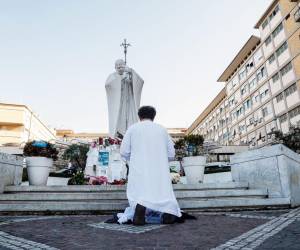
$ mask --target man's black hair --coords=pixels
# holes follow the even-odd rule
[[[150,106],[143,106],[141,107],[140,107],[138,111],[138,115],[140,119],[140,120],[145,119],[149,119],[153,121],[156,115],[156,111],[154,107]]]

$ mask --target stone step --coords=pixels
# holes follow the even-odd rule
[[[24,193],[9,193],[0,195],[0,203],[3,201],[59,201],[67,200],[69,201],[84,200],[106,200],[104,199],[113,200],[125,200],[127,199],[125,191],[117,191],[113,192],[108,191],[99,193],[93,192],[66,192],[68,193],[62,192],[56,193],[52,192],[48,193],[44,192],[36,192],[32,193],[28,192]],[[203,198],[210,199],[222,197],[242,197],[263,198],[267,197],[268,193],[266,189],[253,189],[241,190],[237,189],[237,190],[181,190],[175,190],[175,194],[178,199],[188,199]]]
[[[109,201],[106,200],[102,201],[92,201],[88,202],[84,201],[80,202],[70,201],[71,202],[63,201],[59,202],[55,201],[34,201],[4,202],[0,204],[0,213],[7,213],[11,212],[16,213],[33,213],[38,212],[43,213],[51,213],[60,212],[68,214],[69,213],[79,213],[83,212],[90,213],[106,213],[124,210],[128,205],[126,201]],[[233,199],[227,198],[229,199],[218,199],[196,200],[179,200],[180,208],[186,211],[223,210],[253,208],[286,207],[290,206],[290,200],[286,198],[268,198],[264,199],[248,198],[243,198]]]
[[[97,186],[85,185],[73,185],[75,186],[69,185],[71,186],[6,186],[4,191],[6,193],[35,192],[48,192],[46,193],[52,192],[56,193],[61,192],[94,192],[115,191],[122,191],[126,190],[126,185],[121,186],[115,185],[101,185]],[[174,190],[216,190],[239,189],[243,190],[249,188],[249,184],[246,182],[226,182],[222,183],[210,183],[188,184],[177,184],[173,185]]]

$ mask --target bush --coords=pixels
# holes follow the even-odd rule
[[[63,155],[63,158],[66,160],[70,161],[75,168],[79,168],[82,170],[86,169],[85,168],[87,156],[87,152],[89,151],[89,146],[85,145],[77,144],[72,144],[66,149]]]
[[[295,152],[300,154],[300,127],[297,127],[291,126],[288,133],[286,134],[284,134],[280,131],[274,131],[268,134],[273,139],[274,143],[281,143],[289,148]]]
[[[80,170],[71,177],[68,182],[68,185],[83,185],[87,184],[88,179],[85,179],[84,174],[84,172]]]
[[[52,158],[53,160],[57,160],[58,151],[54,146],[54,145],[44,141],[30,141],[32,142],[27,142],[24,148],[23,153],[24,156],[31,157],[37,156],[38,157],[43,157]]]
[[[181,139],[176,142],[175,141],[175,145],[176,159],[180,160],[184,157],[189,156],[196,156],[201,155],[204,153],[203,149],[203,145],[204,139],[202,135],[188,135]]]

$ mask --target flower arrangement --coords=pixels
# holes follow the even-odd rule
[[[172,184],[176,184],[180,182],[180,174],[175,172],[171,172],[171,174],[170,172]]]
[[[91,177],[90,176],[88,184],[91,185],[99,185],[108,184],[108,180],[107,177],[104,176],[94,177],[95,176]]]
[[[122,179],[118,180],[114,180],[114,181],[108,184],[112,185],[125,185],[127,183],[126,179]]]
[[[30,141],[32,142],[27,142],[24,148],[23,152],[24,156],[31,157],[35,157],[33,156],[39,157],[43,157],[50,158],[54,160],[57,160],[57,157],[59,152],[58,151],[53,144],[50,143],[45,141]]]
[[[175,158],[178,160],[182,160],[183,157],[190,156],[196,156],[204,154],[203,145],[204,140],[203,136],[199,135],[190,135],[186,136],[182,139],[178,140],[175,144],[175,154],[176,152]]]
[[[101,145],[106,147],[114,145],[120,145],[122,141],[123,140],[118,139],[120,138],[115,138],[115,139],[110,137],[108,138],[101,138],[101,136],[98,140],[100,146]]]

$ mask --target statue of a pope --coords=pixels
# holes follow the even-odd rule
[[[138,118],[137,112],[140,105],[141,94],[144,82],[142,78],[132,69],[126,66],[125,62],[121,58],[115,62],[115,66],[116,72],[110,74],[105,84],[106,91],[107,97],[108,108],[109,122],[109,133],[111,137],[119,137],[124,135],[128,127],[137,122]]]

